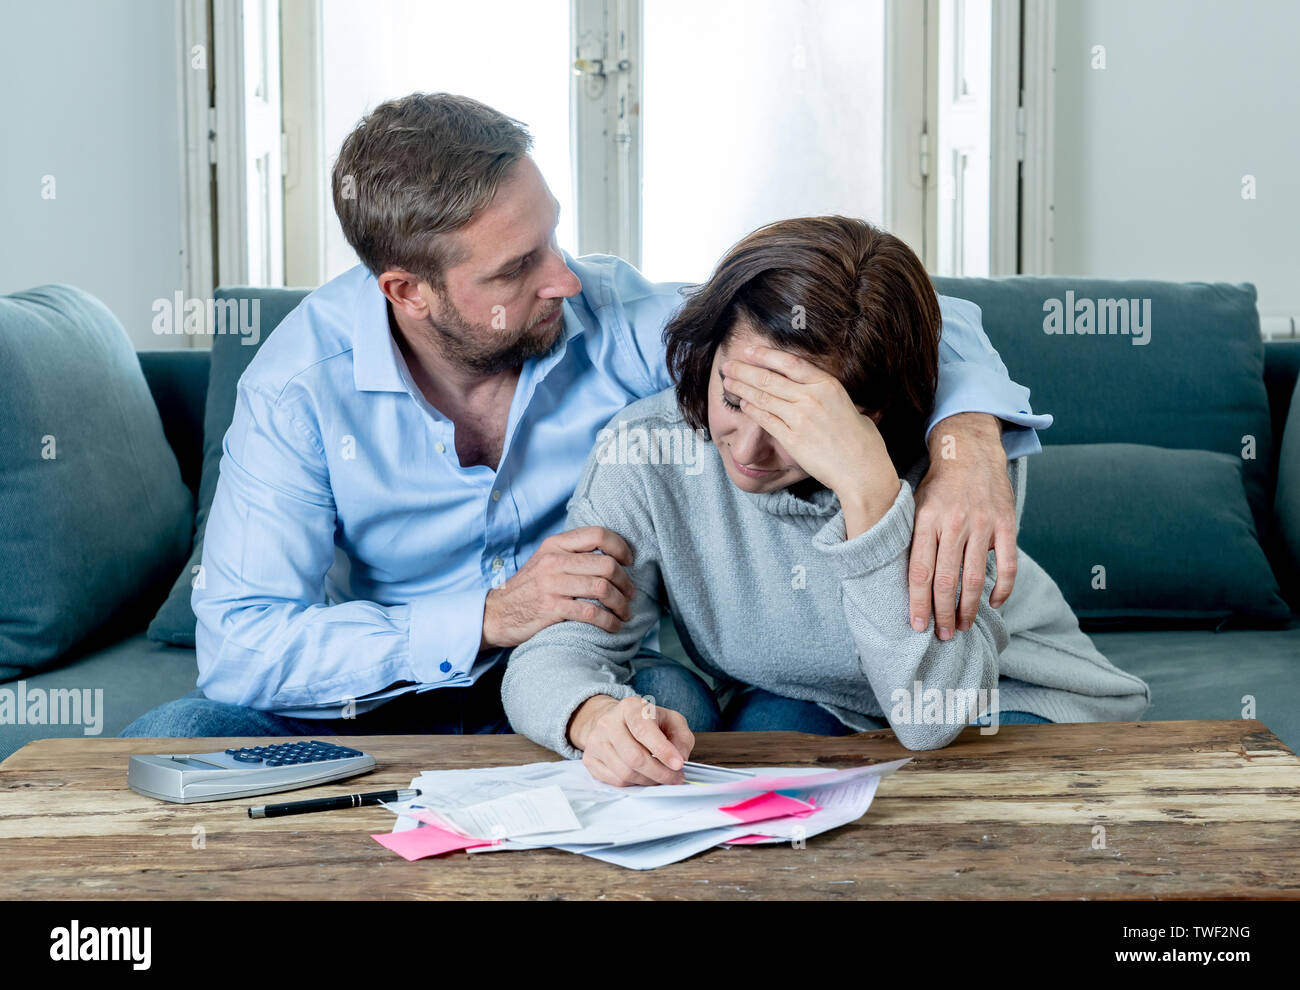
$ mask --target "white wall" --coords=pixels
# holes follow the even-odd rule
[[[1300,314],[1300,58],[1300,3],[1288,0],[1061,0],[1057,4],[1055,131],[1055,272],[1063,274],[1255,283],[1261,314]],[[1256,176],[1257,199],[1242,199],[1242,176]],[[1091,69],[1092,47],[1105,45],[1106,68]]]
[[[156,336],[151,330],[152,302],[181,290],[179,135],[177,100],[177,12],[170,0],[0,0],[0,185],[0,294],[51,282],[69,283],[96,295],[116,314],[138,349],[185,346],[184,335]],[[55,199],[42,198],[43,176],[53,176]]]

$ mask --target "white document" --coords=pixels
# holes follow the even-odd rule
[[[714,846],[723,845],[745,836],[764,835],[767,839],[743,845],[782,844],[797,840],[801,841],[857,820],[866,813],[874,797],[880,776],[858,778],[805,793],[803,798],[819,806],[819,811],[804,817],[791,817],[751,823],[743,823],[644,842],[601,847],[564,845],[556,847],[628,868],[641,870],[652,869],[682,860]]]
[[[453,811],[443,811],[441,815],[465,835],[481,838],[500,839],[560,832],[572,832],[581,828],[580,823],[562,790],[556,785],[527,790]]]
[[[410,785],[423,791],[413,802],[384,805],[398,815],[395,832],[420,825],[409,812],[423,808],[465,835],[505,840],[470,852],[554,847],[634,869],[652,869],[744,836],[762,835],[777,843],[804,839],[858,819],[869,809],[880,780],[909,761],[905,759],[844,770],[820,770],[812,768],[755,768],[752,777],[715,784],[693,784],[617,788],[595,780],[578,760],[470,770],[428,771],[415,778]],[[819,805],[812,815],[746,823],[719,809],[770,791],[780,791]]]
[[[499,840],[519,836],[529,837],[554,832],[571,832],[582,827],[563,792],[558,786],[525,790],[453,810],[437,809],[426,804],[423,796],[403,802],[379,802],[399,817],[392,831],[397,832],[419,827],[421,820],[470,837]]]
[[[773,837],[780,841],[789,841],[796,838],[806,838],[861,818],[871,806],[880,777],[864,777],[804,793],[802,798],[819,805],[819,811],[807,817],[770,820],[751,823],[744,834],[765,835]]]
[[[768,791],[800,791],[862,778],[887,776],[912,759],[906,759],[842,770],[819,770],[811,768],[759,768],[754,771],[755,776],[737,781],[704,785],[694,784],[625,787],[629,797],[650,799],[691,798],[706,794],[741,798],[745,794],[756,794]]]
[[[748,826],[740,825],[705,830],[639,843],[605,847],[563,845],[556,848],[585,855],[591,858],[632,869],[643,870],[653,869],[679,861],[748,833]],[[775,838],[773,842],[783,841]]]

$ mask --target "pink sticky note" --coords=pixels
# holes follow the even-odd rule
[[[728,845],[736,845],[755,844],[765,842],[770,842],[772,837],[763,835],[751,834],[728,840]]]
[[[427,825],[401,832],[372,834],[372,838],[409,861],[439,855],[447,852],[492,844],[491,841],[461,836],[438,827]]]
[[[819,809],[816,805],[774,791],[770,791],[736,804],[719,808],[719,810],[735,817],[744,822],[754,822],[786,817],[806,817]]]

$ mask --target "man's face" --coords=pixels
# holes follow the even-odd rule
[[[468,224],[451,234],[454,246],[463,252],[463,261],[446,269],[442,293],[422,283],[419,289],[430,310],[429,325],[448,358],[483,375],[494,374],[520,365],[527,359],[547,352],[563,332],[562,299],[577,295],[582,284],[564,262],[555,238],[560,207],[531,158],[524,157],[510,170],[491,203]]]

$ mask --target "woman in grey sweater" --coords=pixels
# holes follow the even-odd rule
[[[594,776],[613,784],[675,782],[694,742],[692,730],[778,728],[833,734],[889,726],[909,750],[941,748],[979,717],[1009,721],[1121,721],[1138,719],[1150,701],[1147,684],[1113,666],[1084,635],[1054,581],[1021,549],[1014,592],[999,610],[988,604],[997,569],[992,551],[985,558],[986,579],[975,621],[946,640],[910,628],[907,571],[915,508],[912,493],[929,466],[924,434],[938,378],[939,305],[923,266],[904,243],[860,220],[823,217],[784,221],[758,230],[733,247],[664,330],[675,387],[630,405],[602,431],[568,507],[567,529],[596,524],[621,534],[632,549],[630,618],[614,633],[579,620],[552,624],[512,651],[502,687],[505,710],[516,730],[570,758],[582,757]],[[667,609],[694,664],[718,685],[714,691],[679,664],[647,700],[629,683],[640,643]],[[1007,465],[1020,523],[1025,495],[1024,456]]]

